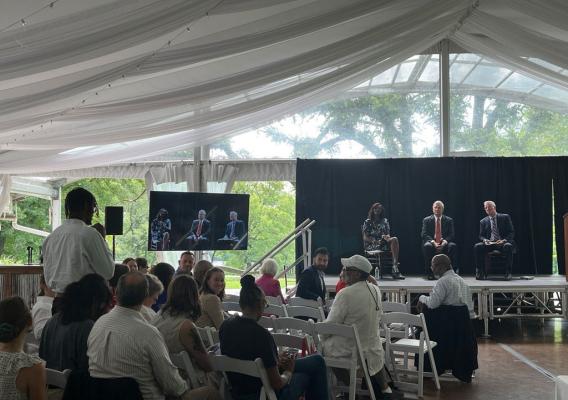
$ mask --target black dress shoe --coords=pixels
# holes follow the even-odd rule
[[[433,274],[429,274],[427,277],[427,278],[429,281],[436,280],[435,276]]]
[[[505,279],[507,281],[513,280],[512,279],[512,275],[513,274],[510,273],[506,274]]]
[[[476,273],[476,280],[486,280],[486,278],[485,274],[481,273]]]

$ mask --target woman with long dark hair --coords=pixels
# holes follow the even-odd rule
[[[163,306],[157,317],[153,320],[152,324],[159,330],[164,338],[167,348],[170,353],[178,353],[185,350],[189,355],[196,370],[200,382],[203,386],[208,382],[205,373],[213,370],[205,348],[201,340],[194,323],[201,315],[201,309],[199,301],[197,285],[194,279],[188,275],[180,275],[172,281],[169,288],[167,301]]]
[[[367,218],[364,223],[362,228],[363,234],[364,247],[366,251],[374,251],[378,250],[385,251],[391,251],[393,259],[392,275],[394,279],[399,279],[403,278],[399,270],[399,243],[398,238],[390,235],[390,225],[387,218],[384,215],[384,207],[378,202],[371,205]]]

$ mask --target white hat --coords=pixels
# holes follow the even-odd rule
[[[368,259],[360,255],[354,255],[348,258],[341,258],[341,264],[346,268],[350,267],[355,268],[365,273],[370,273],[372,269],[372,266]]]

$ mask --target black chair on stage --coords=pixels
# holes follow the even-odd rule
[[[371,272],[376,278],[377,274],[376,271],[378,271],[378,276],[381,280],[385,274],[390,275],[392,274],[393,260],[392,256],[392,252],[388,250],[371,250],[369,251],[365,250],[365,256],[369,261],[373,267],[373,269]]]
[[[485,271],[485,276],[490,279],[495,277],[507,279],[509,278],[509,274],[513,271],[509,271],[507,265],[507,259],[506,254],[502,251],[496,249],[486,253],[484,261]],[[513,262],[514,260],[514,256],[516,252],[516,248],[513,248],[512,253]]]

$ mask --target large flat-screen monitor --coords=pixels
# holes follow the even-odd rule
[[[153,251],[184,250],[246,250],[248,242],[249,194],[219,194],[184,192],[169,192],[151,191],[150,196],[148,242],[148,249]]]

